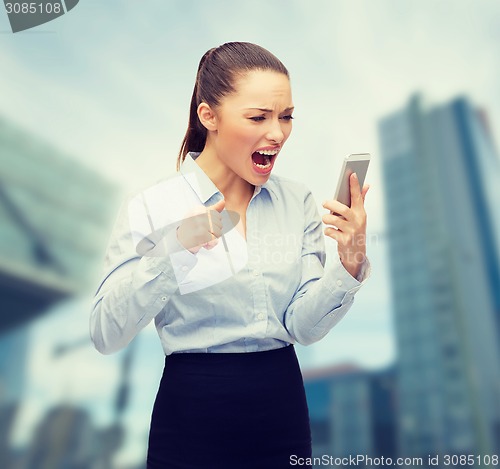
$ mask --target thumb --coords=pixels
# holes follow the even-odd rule
[[[220,201],[210,207],[210,209],[212,209],[218,211],[219,213],[224,209],[225,205],[225,199],[221,199]]]

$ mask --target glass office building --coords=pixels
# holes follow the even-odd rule
[[[2,315],[0,321],[0,332],[30,319],[56,300],[90,288],[103,258],[105,241],[109,233],[117,199],[117,188],[94,171],[62,153],[56,148],[4,119],[0,119],[0,289],[2,301]]]
[[[492,454],[499,451],[500,433],[500,282],[498,248],[498,214],[494,209],[494,180],[498,183],[499,163],[483,114],[472,107],[467,99],[460,98],[440,106],[427,106],[419,96],[414,96],[404,108],[382,119],[379,126],[389,242],[389,257],[398,351],[398,440],[399,452],[403,457],[442,454]]]
[[[340,458],[359,455],[367,455],[371,457],[394,457],[396,449],[395,438],[396,403],[395,398],[395,388],[396,370],[392,366],[383,370],[367,371],[351,365],[337,365],[322,369],[312,369],[304,372],[304,385],[308,403],[313,446],[313,457],[320,457],[324,455]]]
[[[117,187],[92,170],[62,153],[58,149],[7,120],[0,118],[0,435],[0,467],[10,467],[9,437],[26,385],[27,356],[29,351],[29,323],[40,316],[58,301],[90,290],[101,267],[105,247],[118,201]]]

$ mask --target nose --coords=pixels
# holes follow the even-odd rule
[[[273,119],[271,120],[270,121],[270,126],[267,134],[267,138],[272,141],[276,142],[277,144],[281,144],[281,143],[284,139],[285,135],[281,126],[281,122],[277,119]]]

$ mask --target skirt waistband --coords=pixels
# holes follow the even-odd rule
[[[251,352],[226,352],[216,353],[194,352],[176,352],[165,356],[165,362],[197,362],[201,361],[210,362],[220,362],[224,363],[233,362],[252,362],[265,361],[276,358],[277,360],[281,356],[285,356],[290,354],[294,354],[294,348],[293,344],[289,344],[289,345],[271,350]]]
[[[184,353],[176,353],[165,356],[165,373],[190,373],[203,374],[208,373],[213,376],[254,377],[262,377],[271,375],[276,373],[299,369],[299,365],[293,344],[276,349],[264,351],[251,352],[207,353],[202,352]]]

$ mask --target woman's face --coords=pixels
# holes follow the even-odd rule
[[[257,70],[249,72],[234,82],[235,92],[223,98],[219,106],[215,109],[216,119],[216,132],[211,132],[216,155],[219,160],[229,169],[243,179],[254,185],[263,184],[269,177],[278,153],[290,135],[292,128],[292,116],[293,106],[289,79],[283,74],[271,71],[263,71]]]

